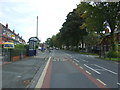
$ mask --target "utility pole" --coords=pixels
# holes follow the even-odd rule
[[[37,23],[36,34],[37,39],[38,37],[38,15],[37,17]]]

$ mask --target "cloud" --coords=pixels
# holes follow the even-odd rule
[[[39,16],[39,38],[41,38],[43,43],[49,36],[50,38],[52,35],[57,33],[61,27],[65,20],[68,13],[72,11],[75,7],[76,9],[76,4],[79,4],[80,2],[80,0],[0,0],[0,22],[4,24],[8,23],[10,29],[15,29],[15,31],[21,35],[26,41],[31,37],[36,35],[36,17]]]

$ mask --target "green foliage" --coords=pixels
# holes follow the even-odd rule
[[[18,44],[14,46],[16,47],[15,48],[21,49],[25,49],[25,45],[23,44]]]
[[[54,47],[52,46],[59,47],[66,46],[68,50],[70,46],[71,50],[75,45],[76,49],[78,49],[78,46],[81,42],[83,46],[84,42],[85,43],[92,46],[97,45],[101,42],[100,38],[98,38],[98,35],[101,35],[101,32],[104,31],[107,26],[109,26],[111,30],[111,44],[113,53],[113,57],[117,55],[118,47],[115,41],[115,37],[114,33],[115,27],[120,28],[120,12],[119,14],[120,8],[120,2],[93,2],[93,4],[92,4],[88,2],[83,2],[79,4],[76,9],[73,9],[73,11],[68,13],[66,20],[63,24],[61,30],[60,28],[60,32],[58,34],[54,35],[50,38],[47,39],[46,43],[49,44],[50,47]],[[109,52],[108,57],[112,56],[111,52]]]
[[[21,48],[17,49],[14,49],[10,50],[11,54],[11,56],[18,56],[23,55],[27,55],[27,50],[23,49],[19,49]]]
[[[60,33],[56,33],[58,34],[52,36],[52,37],[47,39],[45,43],[48,45],[50,46],[48,47],[56,47],[61,48],[62,46],[61,41],[60,37],[61,39]]]
[[[90,32],[85,38],[84,36],[84,40],[87,45],[91,45],[92,46],[97,45],[101,43],[101,41],[97,34],[97,33],[94,32]]]
[[[116,51],[110,51],[107,53],[107,57],[110,58],[115,58],[120,57],[120,52]]]
[[[115,51],[118,51],[119,48],[118,43],[114,42],[116,43],[114,43]]]
[[[87,28],[87,29],[89,32],[94,31],[99,33],[104,30],[105,27],[108,26],[110,27],[111,31],[111,43],[112,49],[114,52],[116,48],[115,47],[115,38],[114,31],[116,27],[119,28],[120,18],[120,12],[119,14],[120,8],[119,9],[120,5],[120,2],[93,2],[93,4],[89,3],[86,3],[84,2],[82,3],[77,6],[77,11],[76,9],[77,14],[83,18],[84,20],[84,24],[83,22],[82,28]]]
[[[64,45],[68,47],[71,46],[77,46],[78,45],[80,41],[83,37],[84,36],[87,34],[86,29],[81,29],[80,26],[82,25],[83,21],[84,20],[80,17],[78,17],[80,16],[76,14],[76,9],[75,9],[67,15],[67,19],[66,20],[63,24],[63,26],[60,30],[61,36],[63,38],[61,38]]]
[[[6,49],[5,48],[1,49],[3,50],[3,52],[7,53],[5,52],[10,52],[10,56],[13,57],[14,56],[27,55],[27,50],[25,49],[18,48]]]

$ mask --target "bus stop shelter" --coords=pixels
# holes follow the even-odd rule
[[[36,56],[36,50],[38,46],[38,43],[41,41],[36,37],[31,37],[28,42],[29,44],[28,55],[31,56]]]

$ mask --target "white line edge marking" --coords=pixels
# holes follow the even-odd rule
[[[120,83],[116,83],[119,85],[120,85]]]
[[[41,88],[46,74],[48,67],[48,66],[50,62],[51,56],[48,60],[46,65],[38,81],[35,87],[36,88]]]
[[[80,61],[76,60],[74,61],[78,62]]]
[[[117,75],[117,73],[107,69],[98,65],[94,64],[94,65],[107,71]]]
[[[91,73],[87,71],[86,72],[91,75]]]
[[[76,65],[78,65],[77,62]]]
[[[101,73],[94,69],[85,64],[83,65],[85,66],[98,74],[102,74]]]
[[[98,81],[104,85],[107,85],[99,79],[97,79]]]
[[[80,66],[81,70],[82,69],[84,68]]]
[[[76,59],[73,59],[77,62],[80,62]]]

